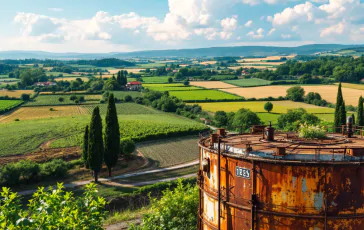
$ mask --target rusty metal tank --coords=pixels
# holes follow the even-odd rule
[[[200,153],[200,167],[198,181],[200,192],[199,217],[198,229],[210,230],[219,229],[246,230],[255,229],[284,230],[293,229],[297,230],[302,229],[322,230],[327,229],[364,229],[364,138],[354,135],[350,137],[336,134],[327,134],[327,138],[323,140],[307,140],[299,138],[296,133],[283,133],[275,132],[273,141],[268,141],[265,133],[266,129],[260,127],[258,131],[240,135],[230,135],[220,130],[225,136],[209,138],[204,138],[199,141]]]

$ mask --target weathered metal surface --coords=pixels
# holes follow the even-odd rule
[[[200,187],[202,208],[200,212],[201,224],[198,229],[215,229],[218,225],[217,219],[220,218],[220,229],[262,229],[277,230],[294,229],[298,230],[303,229],[321,230],[328,229],[364,229],[364,165],[360,158],[349,158],[343,154],[350,153],[344,149],[361,148],[364,140],[354,140],[351,146],[346,146],[346,142],[335,142],[335,146],[328,147],[328,149],[336,148],[334,152],[335,158],[331,157],[331,150],[324,150],[320,153],[325,157],[308,158],[304,161],[298,159],[306,159],[297,155],[317,155],[316,149],[311,146],[312,143],[295,148],[286,145],[287,154],[292,151],[299,157],[283,158],[266,157],[262,152],[259,156],[238,154],[239,145],[247,148],[245,140],[256,138],[252,135],[243,135],[243,137],[234,137],[231,145],[234,149],[230,152],[226,147],[229,140],[225,139],[221,149],[220,170],[217,166],[219,160],[216,146],[210,146],[209,141],[201,140],[200,145],[200,160],[209,159],[210,165],[210,171],[201,173]],[[261,145],[252,145],[252,151],[272,151],[277,148],[277,144],[270,147],[268,142]],[[219,189],[221,194],[220,213],[217,213]],[[217,186],[220,178],[220,187]]]

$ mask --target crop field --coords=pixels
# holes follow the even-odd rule
[[[119,115],[119,121],[121,136],[121,138],[131,138],[135,140],[144,140],[151,137],[170,137],[177,133],[184,132],[199,131],[204,129],[204,125],[200,123],[195,122],[188,119],[179,117],[172,115],[163,113],[159,114],[152,114],[124,115]],[[58,139],[51,143],[50,147],[56,148],[73,146],[77,146],[81,145],[82,141],[82,133],[77,134],[63,138]]]
[[[19,154],[31,152],[37,150],[41,144],[54,139],[49,147],[63,147],[80,146],[82,142],[82,136],[85,126],[90,120],[90,116],[68,116],[55,119],[50,118],[46,119],[26,120],[0,124],[0,143],[2,143],[0,150],[0,156]],[[153,136],[163,137],[167,137],[179,132],[189,132],[194,130],[198,131],[204,129],[204,125],[190,120],[172,115],[161,113],[163,114],[152,114],[124,115],[119,116],[120,129],[122,138],[128,137],[140,140]],[[104,115],[102,119],[104,120]]]
[[[159,111],[147,106],[141,105],[134,103],[118,103],[116,104],[117,114],[120,115],[125,115],[144,114],[158,114],[163,113]],[[107,108],[107,104],[102,104],[98,105],[83,105],[81,106],[82,108],[87,110],[90,115],[92,114],[93,109],[97,106],[99,106],[101,115],[102,114],[106,114]]]
[[[242,65],[238,66],[232,66],[227,68],[234,70],[237,70],[241,68],[248,68],[263,69],[275,70],[276,68],[275,66],[271,65]]]
[[[219,81],[192,81],[191,80],[190,85],[195,86],[201,87],[209,89],[221,89],[236,88],[236,86]]]
[[[236,100],[240,99],[240,97],[235,95],[216,90],[193,90],[191,91],[171,91],[170,94],[171,96],[175,96],[180,99],[185,101],[202,100]]]
[[[9,77],[8,74],[0,74],[0,78],[8,78]]]
[[[77,104],[74,101],[70,100],[71,95],[39,95],[39,96],[25,104],[24,106],[45,106],[50,105],[48,106],[63,105],[73,105]],[[82,96],[84,97],[86,101],[81,103],[84,104],[90,104],[88,103],[94,104],[98,104],[102,97],[101,95],[88,95],[84,94],[82,95],[75,95],[78,97]],[[60,103],[59,98],[63,98],[64,100]]]
[[[96,68],[96,66],[90,65],[84,65],[72,64],[69,66],[79,68],[84,68],[91,69]]]
[[[74,105],[72,106],[55,106],[27,107],[22,107],[11,113],[0,117],[0,123],[5,123],[12,122],[17,119],[21,121],[26,120],[31,120],[47,118],[55,118],[71,116],[86,115],[91,114],[87,108],[80,106]]]
[[[0,100],[0,112],[7,111],[11,109],[16,107],[24,101],[21,100]]]
[[[358,84],[346,83],[342,83],[342,87],[345,88],[349,88],[353,89],[364,90],[364,84]]]
[[[165,66],[165,63],[159,63],[158,62],[154,63],[140,64],[138,64],[137,67],[144,68],[152,68],[161,67]]]
[[[71,74],[60,72],[46,72],[46,75],[49,76],[54,76],[56,77],[60,75],[61,74],[65,77],[76,77],[81,75],[71,73]]]
[[[203,65],[213,65],[217,63],[217,61],[203,61],[205,62],[201,62],[198,64]]]
[[[288,56],[270,56],[262,58],[244,58],[240,60],[236,60],[239,62],[257,62],[264,61],[275,60],[279,60],[283,57],[286,57],[287,59],[291,59],[295,57],[295,55],[290,55]]]
[[[84,81],[86,82],[90,79],[87,77],[83,77],[79,76],[81,77],[69,77],[57,78],[53,79],[58,82],[61,81],[74,81],[78,78],[80,78]]]
[[[143,77],[142,80],[143,78],[143,83],[168,83],[168,78],[169,78],[172,76],[154,76],[152,77]],[[172,77],[173,78],[173,75]]]
[[[263,86],[261,87],[239,88],[223,89],[223,91],[231,93],[248,98],[261,98],[272,97],[276,98],[280,96],[286,96],[286,90],[293,86]],[[319,92],[322,98],[326,100],[331,103],[336,103],[337,90],[337,86],[327,85],[316,85],[314,86],[300,86],[305,89],[306,94],[309,92]],[[352,105],[356,106],[358,102],[358,98],[361,96],[364,96],[364,91],[356,89],[348,88],[342,88],[343,95],[346,105]]]
[[[114,95],[115,98],[122,99],[127,95],[129,95],[133,97],[133,98],[138,97],[139,97],[143,94],[141,92],[135,91],[111,91]]]
[[[199,138],[196,136],[190,136],[186,137],[180,137],[157,141],[142,143],[137,146],[137,148],[142,154],[153,162],[156,166],[161,167],[166,167],[192,161],[198,159],[199,151],[198,147],[197,142]]]
[[[8,90],[2,89],[4,90],[0,90],[0,96],[7,96],[17,98],[21,98],[19,97],[23,94],[30,94],[30,95],[34,93],[34,91],[32,90]]]
[[[257,86],[270,85],[271,83],[271,81],[255,78],[251,78],[249,79],[245,79],[231,80],[227,80],[223,82],[233,85],[235,85],[241,87],[248,87]]]
[[[254,112],[258,112],[260,113],[265,112],[264,107],[265,101],[251,101],[247,102],[221,102],[203,103],[199,103],[203,110],[211,112],[215,112],[220,110],[227,112],[235,112],[242,108],[250,109]],[[322,107],[314,105],[299,102],[287,101],[272,101],[273,107],[272,113],[279,113],[277,114],[287,113],[287,110],[292,109],[298,108],[302,108],[311,113],[323,113],[321,114],[330,113],[335,113],[333,108]]]
[[[182,84],[143,84],[143,87],[153,90],[158,91],[182,91],[197,90],[201,90],[202,88],[191,86],[185,86]]]

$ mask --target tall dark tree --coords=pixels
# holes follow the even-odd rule
[[[89,126],[87,125],[85,129],[84,135],[83,150],[82,157],[84,164],[86,168],[89,168],[88,155],[88,150],[89,140],[88,142],[89,134]]]
[[[106,116],[106,123],[104,141],[105,139],[105,146],[104,161],[108,168],[109,176],[111,176],[111,171],[113,167],[117,164],[119,153],[120,155],[120,133],[118,120],[116,108],[115,104],[114,95],[110,93],[108,100],[108,104]]]
[[[123,88],[122,81],[122,71],[118,71],[117,76],[117,81],[121,88],[122,86]]]
[[[99,181],[98,180],[98,174],[100,171],[102,167],[104,151],[103,139],[102,132],[102,121],[100,115],[99,107],[97,105],[93,111],[93,112],[90,125],[89,135],[88,156],[89,168],[94,171],[95,182]]]
[[[364,116],[363,112],[364,114],[363,105],[363,99],[361,95],[358,102],[358,108],[357,113],[356,124],[359,126],[364,126]]]
[[[340,127],[346,123],[346,115],[345,104],[343,98],[341,86],[341,84],[340,82],[338,89],[336,105],[335,110],[335,116],[334,123],[335,127]],[[341,130],[339,129],[341,128],[337,128],[337,131]]]

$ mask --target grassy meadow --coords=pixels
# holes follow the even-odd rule
[[[247,79],[229,80],[225,80],[224,82],[229,84],[241,87],[245,87],[260,86],[269,85],[273,82],[270,81],[256,78],[249,78],[251,79]]]
[[[202,100],[239,100],[241,97],[231,94],[226,93],[218,90],[193,90],[191,91],[171,91],[170,94],[171,96],[175,96],[180,99],[185,101]]]

